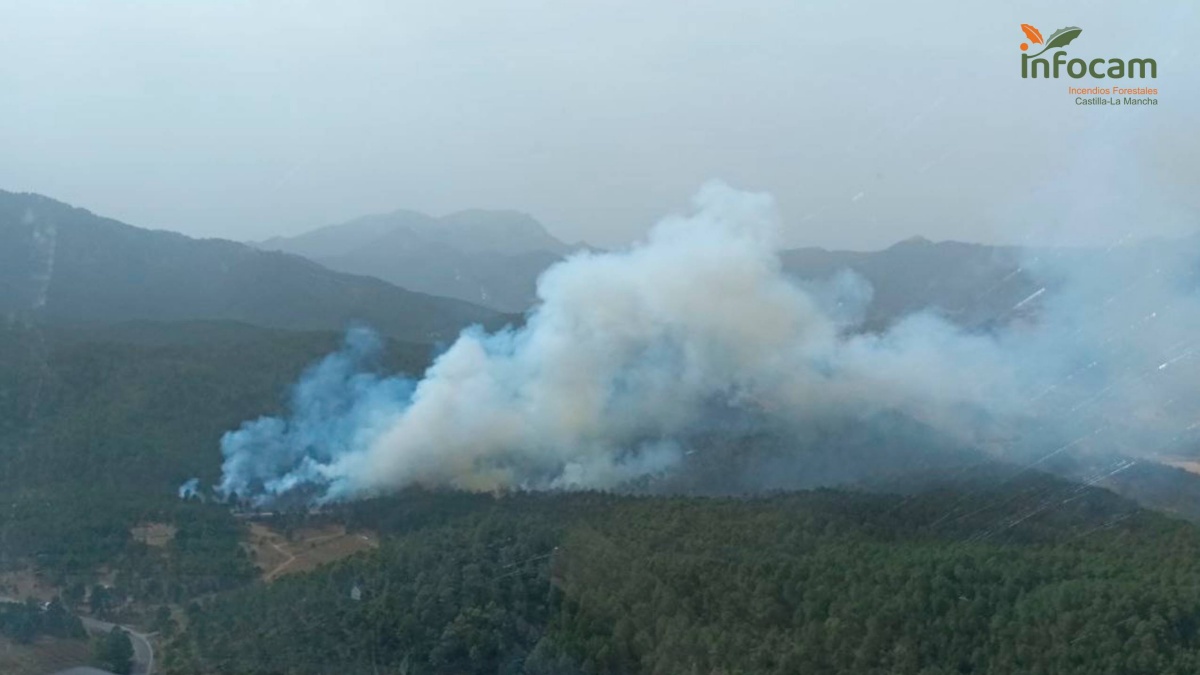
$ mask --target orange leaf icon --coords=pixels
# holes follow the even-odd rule
[[[1043,37],[1039,30],[1033,26],[1028,24],[1021,24],[1021,28],[1030,40],[1032,42],[1036,44],[1043,44]]]

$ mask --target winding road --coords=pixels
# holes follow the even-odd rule
[[[129,635],[134,649],[133,667],[129,675],[153,675],[155,651],[150,640],[151,635],[137,632],[127,626],[119,627]],[[81,616],[80,618],[86,630],[90,633],[101,634],[110,632],[114,626],[120,625]]]
[[[130,675],[153,675],[154,669],[154,650],[150,638],[152,634],[145,634],[138,632],[127,626],[119,626],[129,635],[134,650],[133,667]],[[79,616],[81,621],[88,632],[92,634],[101,634],[110,632],[114,626],[120,625],[84,616]],[[25,601],[5,596],[0,596],[0,603],[22,603]]]

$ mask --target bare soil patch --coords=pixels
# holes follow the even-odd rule
[[[282,533],[272,529],[265,523],[251,522],[246,544],[262,574],[262,580],[270,582],[284,575],[310,571],[318,567],[377,547],[379,542],[373,533],[361,532],[347,532],[344,526],[336,524],[305,528],[295,531],[290,540]]]
[[[174,525],[163,523],[145,523],[134,526],[130,531],[133,539],[152,547],[165,547],[168,543],[174,539],[177,529]]]

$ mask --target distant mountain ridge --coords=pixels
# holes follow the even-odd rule
[[[215,239],[197,240],[172,232],[140,229],[40,195],[0,192],[0,317],[23,317],[62,323],[107,322],[137,320],[233,320],[274,328],[310,330],[340,330],[352,322],[363,321],[394,337],[421,342],[448,339],[470,323],[500,324],[505,318],[485,307],[399,288],[378,279],[334,272],[300,256],[259,250],[236,242]]]
[[[142,320],[234,320],[275,328],[311,330],[339,329],[358,319],[398,338],[417,341],[444,340],[469,323],[497,324],[535,304],[537,276],[572,251],[529,215],[511,211],[468,210],[438,218],[410,210],[367,216],[293,237],[270,239],[250,246],[226,240],[196,240],[177,233],[136,228],[42,196],[0,192],[0,315],[33,314],[54,321],[87,322]],[[1020,265],[1026,253],[1019,248],[911,238],[880,251],[864,252],[803,248],[781,252],[783,271],[801,281],[824,281],[849,268],[871,284],[873,296],[862,322],[866,330],[878,329],[914,311],[933,308],[963,326],[982,326],[1011,319],[1015,307],[1044,284]]]
[[[1021,264],[1026,252],[1019,247],[976,244],[953,241],[932,242],[921,237],[912,237],[880,251],[865,252],[804,248],[783,251],[781,257],[784,271],[797,278],[812,281],[828,279],[844,269],[852,270],[871,284],[874,295],[863,322],[867,328],[877,328],[916,311],[933,308],[962,326],[975,326],[1006,319],[1016,304],[1038,289],[1041,283],[1024,270]]]
[[[521,212],[470,209],[438,218],[410,210],[365,216],[340,224],[327,226],[292,237],[278,237],[252,244],[264,250],[274,250],[300,255],[337,271],[373,276],[411,290],[461,299],[505,312],[521,312],[533,305],[537,275],[573,249],[551,235],[535,218]]]
[[[525,213],[509,210],[468,209],[440,217],[431,216],[414,210],[401,209],[388,213],[363,216],[343,223],[326,226],[292,237],[273,237],[253,245],[270,250],[280,250],[307,256],[334,256],[350,254],[386,236],[401,233],[434,243],[444,244],[465,252],[493,252],[509,256],[536,251],[559,253],[567,251],[569,247],[551,235],[540,222]]]
[[[475,302],[506,312],[522,312],[534,305],[537,276],[574,249],[550,235],[534,218],[520,212],[471,210],[437,218],[409,209],[367,216],[292,237],[277,237],[253,244],[265,250],[278,250],[303,256],[335,270],[377,277],[408,289]],[[848,268],[866,279],[873,286],[874,298],[863,321],[868,328],[883,326],[902,316],[925,308],[936,308],[966,326],[1000,320],[1011,307],[1037,288],[1036,281],[1020,270],[1021,248],[945,241],[936,243],[916,236],[879,251],[863,252],[805,248],[782,251],[783,270],[801,281],[823,281]]]

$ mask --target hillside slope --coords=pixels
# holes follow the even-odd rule
[[[301,257],[259,250],[231,241],[194,239],[171,232],[146,230],[101,217],[42,196],[0,192],[0,316],[65,323],[114,322],[133,320],[235,320],[269,327],[304,330],[341,330],[353,322],[366,322],[389,335],[412,341],[446,340],[471,323],[503,321],[503,316],[479,306],[402,289],[377,279],[333,272]]]
[[[190,611],[188,632],[166,650],[168,674],[218,673],[505,673],[538,675],[718,673],[878,673],[934,675],[957,673],[1191,673],[1200,665],[1200,541],[1198,528],[1137,509],[1101,490],[1087,490],[1043,476],[1031,475],[990,489],[932,491],[913,499],[825,490],[755,499],[637,498],[595,494],[474,495],[414,492],[321,515],[385,534],[381,549],[314,571],[225,596]],[[1078,496],[1062,508],[1030,514],[1047,493]]]
[[[335,333],[286,332],[230,323],[150,323],[140,322],[80,330],[0,325],[0,488],[5,507],[0,510],[0,566],[36,557],[43,568],[83,570],[110,559],[129,546],[129,527],[148,514],[169,512],[181,503],[176,493],[181,482],[196,476],[211,484],[219,475],[221,460],[219,441],[223,433],[256,416],[277,411],[287,399],[293,383],[313,360],[335,348],[342,336]],[[390,372],[418,373],[427,365],[431,350],[427,345],[391,342],[383,368]]]

